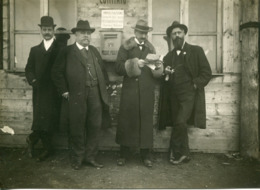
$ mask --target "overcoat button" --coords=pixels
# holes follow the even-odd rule
[[[136,78],[136,81],[138,81],[138,78]]]

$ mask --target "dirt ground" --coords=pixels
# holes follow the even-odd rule
[[[22,155],[23,149],[0,148],[0,189],[21,188],[76,188],[94,188],[98,189],[103,188],[171,188],[260,188],[260,163],[257,161],[243,159],[237,154],[218,154],[192,153],[192,158],[191,162],[182,165],[174,166],[167,162],[167,153],[154,153],[153,156],[154,165],[151,169],[144,167],[140,159],[140,154],[131,154],[125,166],[121,167],[116,165],[116,159],[118,155],[118,151],[103,151],[99,153],[97,160],[106,166],[100,170],[87,165],[83,166],[80,170],[76,171],[71,168],[68,155],[68,150],[57,150],[54,155],[44,162],[39,163],[34,160]]]

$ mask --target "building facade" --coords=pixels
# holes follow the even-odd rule
[[[154,30],[148,35],[149,39],[154,45],[158,54],[164,55],[168,52],[169,48],[165,39],[167,27],[175,20],[187,25],[189,29],[186,42],[202,46],[210,63],[213,73],[212,79],[206,88],[207,129],[189,128],[190,147],[192,151],[216,152],[240,151],[240,130],[241,124],[240,120],[241,94],[241,37],[239,26],[242,20],[243,1],[237,0],[109,0],[2,0],[3,10],[3,68],[0,72],[0,126],[8,126],[15,130],[15,135],[0,134],[0,146],[24,146],[26,135],[30,133],[32,117],[32,90],[24,76],[24,68],[26,64],[30,48],[41,41],[38,24],[41,16],[46,15],[52,16],[58,27],[65,27],[68,31],[76,25],[78,19],[88,20],[96,30],[92,35],[92,44],[97,47],[105,60],[111,84],[109,89],[110,99],[110,108],[113,127],[107,130],[102,136],[101,148],[106,149],[115,149],[119,147],[115,144],[115,131],[117,124],[122,79],[114,73],[113,66],[117,50],[123,41],[133,35],[133,27],[138,19],[145,19]],[[171,128],[161,132],[154,130],[154,148],[159,151],[167,150],[169,142]],[[59,147],[66,147],[66,134],[57,134],[58,138],[55,138],[55,144]],[[156,96],[154,112],[154,123],[155,129],[157,124],[159,89],[159,84],[156,89]],[[75,42],[72,34],[69,44]]]

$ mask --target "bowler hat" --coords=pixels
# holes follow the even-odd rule
[[[169,37],[171,33],[174,28],[179,28],[184,30],[185,34],[187,34],[188,29],[186,25],[182,24],[181,25],[178,21],[174,21],[171,26],[168,27],[166,31],[167,36]]]
[[[57,25],[55,25],[52,17],[48,16],[42,16],[41,19],[41,24],[37,24],[41,27],[44,26],[51,26],[55,27]]]
[[[67,39],[70,39],[70,36],[66,29],[67,28],[60,27],[58,28],[57,28],[55,32],[55,36],[62,36]]]
[[[131,27],[134,29],[142,32],[149,32],[153,30],[153,28],[148,26],[148,25],[147,21],[141,19],[139,20],[138,20],[135,27]]]
[[[95,30],[95,28],[91,28],[89,24],[88,20],[84,21],[83,20],[79,20],[77,23],[77,26],[76,27],[71,29],[72,32],[74,33],[79,30],[86,30],[91,31],[92,34]]]

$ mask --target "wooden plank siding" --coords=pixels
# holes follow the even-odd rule
[[[241,74],[239,28],[241,9],[240,0],[218,0],[218,9],[222,9],[217,22],[222,24],[217,33],[222,33],[217,37],[222,39],[217,45],[217,64],[221,66],[217,71],[224,75],[214,76],[208,85],[205,89],[206,93],[207,129],[189,128],[189,142],[191,151],[211,152],[220,153],[239,150],[240,111],[241,93]],[[25,79],[24,74],[20,75],[0,70],[0,128],[4,126],[8,126],[14,129],[16,135],[3,134],[0,129],[0,147],[25,147],[25,137],[31,132],[32,114],[32,90]],[[152,22],[151,15],[153,14],[151,9],[152,1],[158,0],[136,0],[129,1],[129,5],[125,9],[124,26],[123,30],[124,38],[126,39],[133,35],[133,30],[131,27],[135,25],[138,18],[148,19],[150,25]],[[102,150],[114,150],[119,148],[115,142],[115,138],[119,107],[121,86],[120,81],[116,87],[117,95],[110,97],[110,107],[112,123],[112,127],[101,134],[101,140],[100,145]],[[88,19],[92,27],[96,28],[97,32],[93,33],[93,39],[92,44],[98,47],[100,46],[100,38],[98,30],[100,30],[100,8],[93,1],[77,0],[77,20],[82,19]],[[167,127],[165,131],[158,131],[154,128],[154,149],[157,151],[167,151],[168,149],[171,131],[171,127]],[[4,69],[8,70],[10,65],[14,64],[13,56],[8,57],[13,53],[13,39],[9,39],[9,35],[5,35],[4,64]],[[54,144],[56,148],[68,148],[66,131],[56,132],[53,139]],[[157,125],[158,113],[159,85],[155,92],[154,127]],[[40,15],[45,15],[48,8],[48,0],[41,0],[42,7]],[[6,19],[6,23],[3,30],[12,35],[13,30],[9,31],[9,25],[13,26],[13,21]],[[188,25],[188,15],[181,11],[180,14],[180,21]],[[189,5],[189,0],[180,0],[181,10],[186,9]],[[12,13],[14,12],[12,5],[10,9]],[[165,41],[161,44],[167,45]],[[10,0],[11,4],[14,0]]]
[[[232,74],[234,75],[229,75],[213,78],[206,88],[206,94],[207,126],[207,130],[192,128],[189,129],[190,147],[192,151],[215,152],[238,151],[239,121],[240,91],[240,79],[239,75]],[[30,130],[32,119],[32,91],[30,86],[24,81],[26,79],[22,76],[18,76],[1,71],[0,80],[4,82],[0,89],[0,127],[8,126],[15,130],[15,135],[1,134],[0,137],[0,146],[25,146],[25,137],[32,131]],[[118,95],[110,98],[111,102],[110,107],[113,127],[102,134],[101,145],[102,149],[117,149],[118,147],[114,141],[118,115],[121,86],[119,84],[117,88]],[[168,147],[171,131],[171,127],[169,127],[164,131],[160,131],[154,130],[154,148],[158,151],[166,151]],[[54,142],[56,147],[67,148],[67,139],[65,134],[57,133],[56,134]],[[154,126],[157,122],[159,90],[159,86],[156,87],[156,97],[154,114]]]

